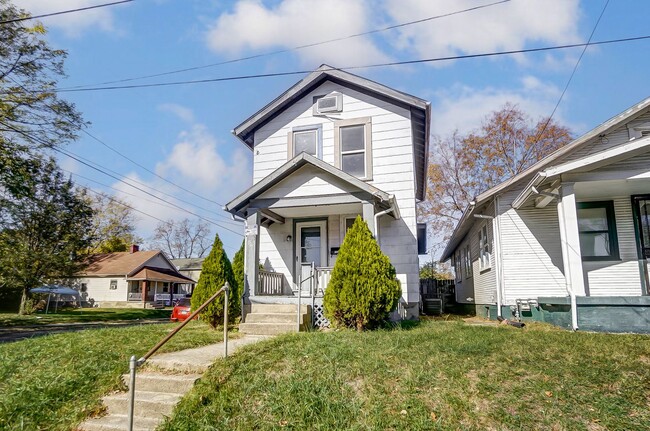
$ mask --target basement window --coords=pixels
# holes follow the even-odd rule
[[[587,261],[619,260],[619,252],[613,201],[600,201],[598,202],[582,202],[577,204],[578,227],[582,260]]]

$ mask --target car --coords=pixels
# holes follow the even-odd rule
[[[181,298],[177,301],[175,301],[175,305],[171,315],[170,320],[174,322],[187,320],[186,319],[190,316],[191,312],[190,302],[190,298]]]

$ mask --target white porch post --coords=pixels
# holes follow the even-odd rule
[[[565,280],[567,290],[571,298],[572,318],[572,326],[574,330],[578,329],[576,296],[585,296],[585,289],[580,246],[576,200],[574,188],[574,183],[562,183],[561,188],[561,198],[558,204],[558,215]]]
[[[377,235],[377,230],[375,225],[375,221],[374,214],[375,216],[374,204],[369,202],[363,202],[362,207],[362,216],[364,220],[367,224],[369,229],[376,238]]]
[[[261,220],[260,213],[256,211],[248,216],[246,220],[245,231],[245,252],[244,281],[244,290],[242,293],[242,319],[246,318],[244,306],[246,297],[254,297],[256,293],[256,288],[258,283],[259,271],[259,242],[260,224]]]

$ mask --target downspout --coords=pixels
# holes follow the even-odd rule
[[[379,226],[378,221],[379,217],[389,213],[393,211],[395,206],[391,205],[392,206],[388,209],[375,214],[374,217],[375,237],[378,244],[379,244]]]
[[[495,244],[496,284],[496,292],[497,314],[498,319],[502,317],[502,277],[503,279],[502,260],[501,233],[499,210],[499,196],[497,195],[494,200],[494,240]]]

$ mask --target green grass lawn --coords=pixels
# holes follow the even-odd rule
[[[163,324],[121,328],[89,330],[47,336],[10,343],[0,344],[0,430],[71,430],[88,415],[100,409],[100,398],[109,392],[121,387],[120,375],[128,372],[128,361],[131,355],[141,356],[177,324]],[[179,350],[222,341],[223,331],[210,329],[206,323],[193,321],[169,342],[161,351]]]
[[[320,430],[646,430],[650,423],[650,337],[641,335],[618,335],[568,332],[539,324],[530,325],[526,328],[469,326],[461,322],[426,321],[414,328],[358,333],[349,331],[287,335],[245,348],[226,361],[219,360],[180,403],[171,419],[162,428],[166,430],[269,430],[273,429]]]
[[[79,308],[75,309],[66,309],[55,313],[51,312],[47,314],[40,312],[30,315],[22,316],[15,313],[0,313],[0,327],[20,326],[29,325],[39,325],[57,323],[91,322],[100,321],[128,320],[143,319],[169,318],[171,314],[171,309],[164,309],[160,310],[152,309],[122,308]]]

